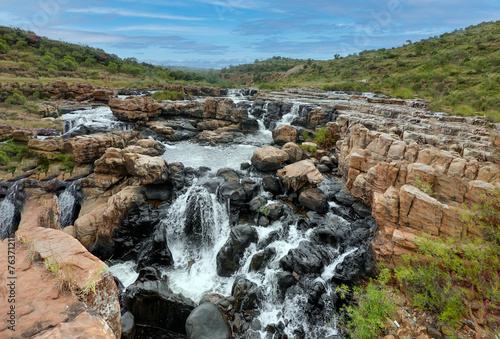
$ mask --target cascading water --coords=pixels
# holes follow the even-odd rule
[[[77,208],[77,198],[79,187],[77,181],[73,181],[59,196],[59,201],[61,212],[61,218],[60,220],[61,228],[64,228],[73,224]]]
[[[299,115],[300,103],[293,103],[293,104],[289,113],[283,115],[280,121],[276,123],[276,127],[278,127],[284,125],[291,125],[295,118],[299,117]]]
[[[70,135],[78,129],[83,127],[87,130],[95,131],[118,130],[129,130],[134,128],[134,124],[122,122],[118,121],[114,116],[111,110],[107,107],[95,107],[90,109],[78,110],[63,115],[64,121],[64,134]]]
[[[7,196],[0,202],[0,240],[13,236],[16,220],[20,216],[15,216],[17,215],[21,206],[19,206],[22,202],[23,199],[21,191],[22,187],[19,180],[9,188]]]

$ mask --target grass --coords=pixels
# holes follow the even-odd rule
[[[158,101],[165,100],[184,100],[184,94],[182,91],[164,90],[162,91],[158,91],[152,94],[152,98]]]

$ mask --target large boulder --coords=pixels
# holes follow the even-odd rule
[[[114,90],[102,88],[104,89],[97,89],[92,92],[92,96],[95,102],[96,101],[109,102],[111,99],[115,94]]]
[[[272,131],[272,133],[273,139],[275,144],[282,145],[283,145],[290,142],[296,142],[297,140],[297,130],[293,127],[289,125],[283,125]]]
[[[252,242],[255,243],[258,241],[258,235],[256,231],[252,226],[246,225],[237,225],[232,228],[229,238],[217,255],[217,272],[219,276],[229,277],[237,271],[239,267],[239,263],[246,249]]]
[[[288,162],[291,163],[297,162],[302,160],[303,158],[304,153],[302,149],[295,143],[293,142],[289,142],[282,146],[281,150],[285,151],[289,156],[289,158]]]
[[[123,306],[133,314],[136,324],[145,326],[161,328],[170,331],[181,333],[185,333],[185,324],[187,319],[191,312],[195,309],[196,305],[192,300],[185,297],[181,294],[174,293],[169,289],[167,279],[162,277],[160,273],[151,267],[140,270],[139,276],[134,284],[129,286],[123,296]]]
[[[312,161],[308,160],[303,160],[286,166],[282,169],[278,171],[278,176],[281,181],[286,188],[296,191],[303,187],[307,185],[315,185],[321,183],[324,179],[322,174],[318,170]]]
[[[299,196],[299,203],[307,208],[315,211],[319,213],[325,213],[328,209],[328,200],[326,195],[320,189],[316,188],[310,188],[301,192]]]
[[[152,120],[158,117],[161,111],[160,106],[152,97],[128,97],[124,99],[118,98],[113,98],[110,100],[108,105],[117,118],[123,121],[147,121]]]
[[[63,141],[61,137],[48,137],[50,138],[41,139],[33,138],[28,140],[28,148],[30,152],[35,153],[40,156],[44,157],[48,159],[54,159],[63,149]]]
[[[186,330],[187,338],[192,339],[211,339],[215,338],[220,339],[227,339],[232,338],[230,329],[224,316],[218,308],[217,306],[210,302],[205,302],[193,310],[186,321]]]
[[[288,161],[289,157],[288,153],[277,148],[270,146],[265,147],[261,148],[255,150],[251,159],[252,165],[257,169],[261,171],[274,171],[282,167],[282,164]]]
[[[280,259],[280,265],[284,270],[297,273],[300,275],[321,273],[323,267],[327,264],[328,258],[328,253],[321,248],[321,246],[316,246],[309,241],[302,241],[297,248],[289,250],[288,254]]]

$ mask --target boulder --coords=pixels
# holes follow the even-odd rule
[[[78,338],[108,339],[119,338],[113,332],[106,322],[98,315],[85,312],[78,315],[73,321],[60,323],[58,325],[42,335],[38,335],[30,338],[39,339],[55,339]],[[46,314],[45,312],[43,319],[45,320]]]
[[[239,267],[240,260],[246,249],[252,242],[255,243],[258,241],[258,235],[256,231],[252,226],[246,225],[237,225],[232,228],[229,238],[217,255],[217,272],[219,276],[229,277],[237,271]]]
[[[328,255],[320,246],[316,246],[309,241],[301,241],[298,247],[290,250],[285,256],[280,259],[280,265],[282,269],[291,272],[295,272],[300,275],[311,274],[320,274],[328,259]]]
[[[303,160],[286,166],[282,169],[278,171],[278,176],[284,186],[289,189],[296,191],[303,187],[307,185],[315,185],[321,183],[324,179],[322,174],[318,170],[315,166],[313,162],[309,160]]]
[[[315,211],[319,213],[324,213],[328,211],[328,201],[327,197],[320,189],[316,188],[310,188],[301,192],[299,196],[299,203],[307,208]]]
[[[63,151],[63,141],[61,137],[48,137],[50,138],[41,139],[33,138],[28,140],[28,150],[31,152],[48,159],[55,159],[59,152]]]
[[[152,97],[128,97],[124,99],[114,98],[110,100],[108,105],[117,118],[123,121],[149,121],[158,117],[161,111],[160,106]]]
[[[136,178],[139,185],[156,184],[164,182],[168,179],[168,169],[166,161],[159,157],[154,157],[133,153],[124,153],[123,158],[124,164],[128,174]]]
[[[281,150],[285,151],[289,156],[289,158],[288,162],[291,163],[297,162],[303,159],[303,151],[298,145],[293,142],[289,142],[282,146]]]
[[[272,133],[273,139],[275,144],[279,145],[283,145],[290,142],[294,142],[293,143],[297,141],[297,134],[298,136],[297,130],[293,127],[289,125],[284,125],[279,127],[272,131]]]
[[[270,146],[265,147],[261,148],[255,150],[251,159],[252,165],[257,169],[261,171],[274,171],[282,167],[282,164],[286,162],[289,158],[288,153],[277,148]]]
[[[196,305],[192,300],[185,297],[181,294],[172,293],[168,286],[168,282],[166,278],[159,277],[159,274],[151,274],[151,269],[142,269],[136,282],[128,287],[123,296],[123,306],[133,314],[136,324],[145,326],[161,328],[166,330],[184,334],[186,330],[185,325],[187,319],[191,312],[195,309]]]
[[[274,176],[269,175],[265,175],[262,181],[262,185],[264,190],[273,194],[273,195],[277,195],[281,194],[282,190],[281,184],[279,180],[279,179]]]
[[[214,338],[223,339],[228,339],[232,338],[230,328],[224,316],[218,308],[217,306],[210,302],[205,302],[193,310],[187,319],[185,327],[186,329],[187,338],[192,339],[210,339]]]
[[[115,92],[113,90],[109,89],[97,89],[92,92],[92,96],[95,102],[96,101],[109,102],[114,95],[115,95]]]

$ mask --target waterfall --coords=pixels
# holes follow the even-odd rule
[[[73,181],[59,196],[59,201],[61,212],[61,217],[60,224],[63,229],[68,226],[72,225],[74,221],[77,208],[77,196],[79,188],[77,181]]]
[[[134,124],[117,121],[109,107],[95,107],[93,108],[74,111],[63,115],[64,121],[64,134],[69,134],[80,127],[85,127],[86,129],[103,131],[106,130],[129,130],[134,128]]]
[[[19,180],[10,187],[7,195],[0,203],[0,239],[2,240],[13,235],[16,222],[16,217],[19,218],[21,217],[16,215],[21,207],[23,198],[22,195],[22,187]]]
[[[276,127],[278,127],[284,125],[291,125],[295,118],[299,117],[299,115],[300,103],[293,103],[293,104],[289,113],[283,115],[280,121],[276,123]]]
[[[197,301],[207,292],[223,292],[224,286],[233,282],[227,278],[222,278],[217,275],[216,256],[228,238],[230,231],[229,215],[227,205],[219,201],[216,194],[208,192],[196,179],[193,184],[185,193],[178,197],[168,209],[167,214],[162,223],[167,239],[169,248],[172,254],[175,263],[173,268],[166,270],[170,280],[170,286],[173,290]]]

